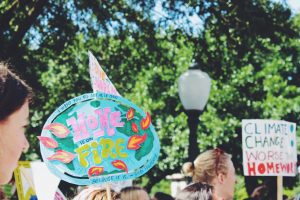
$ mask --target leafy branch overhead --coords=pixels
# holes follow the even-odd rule
[[[31,147],[26,157],[30,158],[39,153],[38,142],[35,136],[42,128],[42,124],[57,106],[69,99],[83,93],[91,91],[87,71],[87,50],[93,51],[106,71],[110,71],[109,77],[123,96],[150,112],[161,142],[162,149],[159,162],[147,175],[145,184],[148,190],[168,174],[180,171],[182,164],[187,156],[187,140],[188,130],[185,115],[177,93],[177,79],[189,66],[193,58],[201,64],[201,69],[209,74],[212,79],[212,88],[206,108],[201,116],[198,131],[198,142],[201,150],[215,146],[220,146],[233,155],[233,159],[237,169],[237,173],[241,174],[241,119],[265,118],[280,119],[298,123],[300,119],[300,81],[298,77],[300,65],[300,46],[299,42],[300,24],[300,14],[293,14],[286,5],[272,1],[252,0],[234,1],[208,0],[175,1],[171,0],[153,1],[75,1],[44,1],[40,0],[20,1],[16,0],[12,3],[5,1],[0,2],[0,57],[10,61],[35,90],[36,97],[31,110],[31,126],[28,131]],[[126,123],[126,129],[141,128],[139,122],[132,119],[133,123]],[[199,17],[200,21],[195,25],[190,20],[190,16]],[[289,186],[295,185],[295,180],[283,181]],[[100,173],[102,169],[98,169],[91,174]]]

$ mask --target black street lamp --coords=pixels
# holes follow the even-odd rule
[[[188,157],[189,161],[193,161],[197,156],[200,152],[197,140],[197,127],[199,123],[199,117],[203,110],[207,102],[209,96],[211,84],[211,80],[207,73],[204,72],[199,69],[199,65],[197,63],[193,63],[186,72],[181,75],[179,79],[179,96],[184,108],[186,113],[188,117],[188,124],[190,132],[189,137]]]

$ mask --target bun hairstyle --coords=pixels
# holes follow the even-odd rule
[[[30,100],[32,96],[32,89],[20,78],[14,73],[10,70],[8,69],[8,65],[0,62],[0,116],[0,121],[4,120],[10,115],[17,110],[22,107],[26,100]]]
[[[215,177],[220,173],[227,174],[228,170],[229,161],[231,160],[231,155],[226,153],[220,149],[216,148],[218,149],[208,150],[202,153],[195,159],[193,163],[192,162],[188,162],[183,165],[182,169],[184,174],[192,177],[193,182],[205,182],[210,184]]]
[[[182,169],[183,172],[186,176],[193,177],[195,168],[193,163],[191,162],[187,162],[183,164]]]

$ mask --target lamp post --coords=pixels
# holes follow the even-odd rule
[[[189,161],[193,161],[197,157],[200,152],[197,141],[197,127],[199,123],[199,117],[203,110],[207,102],[209,96],[211,84],[211,80],[207,73],[204,72],[199,69],[199,65],[197,63],[193,63],[186,72],[181,75],[179,79],[179,96],[184,108],[186,113],[188,117],[188,124],[190,132],[189,137],[188,157]]]

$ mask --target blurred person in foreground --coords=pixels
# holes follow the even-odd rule
[[[29,111],[29,103],[31,99],[32,95],[32,89],[20,78],[8,68],[7,64],[0,63],[0,186],[9,182],[12,176],[14,169],[18,166],[18,161],[22,153],[26,151],[29,147],[29,144],[25,136],[25,131],[28,125]]]

